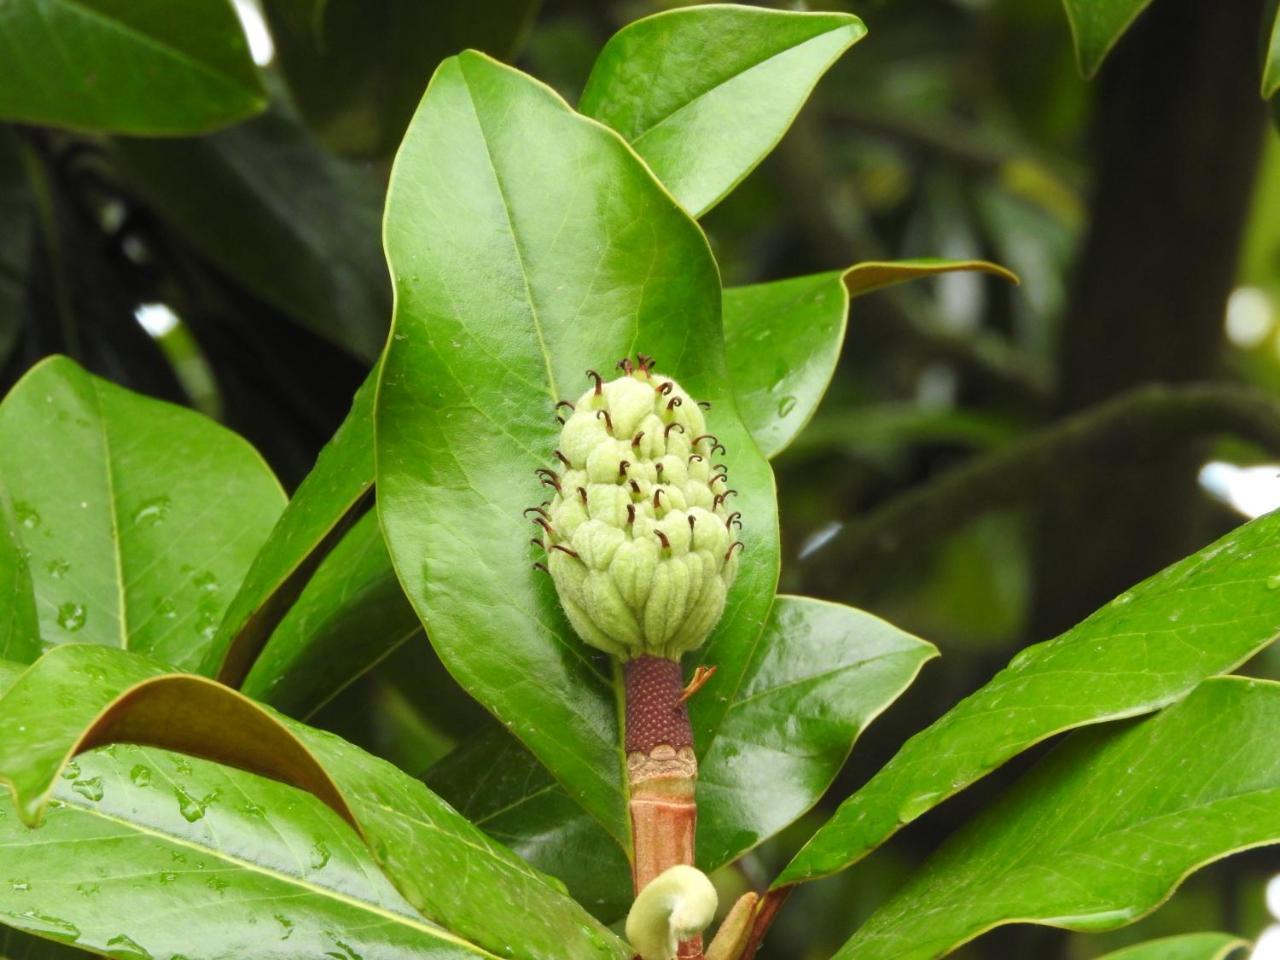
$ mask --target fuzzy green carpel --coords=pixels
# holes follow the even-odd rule
[[[702,409],[673,379],[655,373],[646,357],[636,367],[624,360],[625,375],[607,383],[600,380],[574,403],[563,428],[557,452],[562,472],[541,471],[555,496],[536,511],[550,572],[561,603],[573,627],[585,642],[624,660],[647,655],[675,659],[702,644],[718,622],[737,569],[740,544],[732,535],[739,516],[725,503],[732,495],[725,466],[712,461],[724,448],[708,431]]]
[[[625,930],[628,940],[643,960],[675,960],[680,942],[701,933],[713,920],[718,903],[716,890],[705,874],[690,865],[675,865],[656,877],[639,893],[626,919]]]

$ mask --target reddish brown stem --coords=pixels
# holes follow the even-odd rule
[[[767,932],[779,911],[792,891],[793,886],[786,886],[767,891],[757,906],[751,932],[739,960],[753,960]]]
[[[679,864],[693,865],[696,818],[696,802],[694,794],[697,769],[690,721],[682,697],[684,688],[679,662],[645,655],[624,664],[625,694],[625,747],[630,795],[630,809],[634,850],[633,883],[636,893],[667,868]],[[680,944],[679,957],[694,960],[703,956],[701,936]]]

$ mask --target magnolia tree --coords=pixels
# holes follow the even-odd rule
[[[1156,908],[1191,871],[1228,853],[1280,840],[1280,686],[1228,674],[1280,633],[1280,518],[1264,516],[1131,589],[1061,636],[1033,646],[905,745],[762,888],[723,898],[709,878],[801,818],[829,788],[859,735],[938,653],[932,645],[858,609],[776,592],[781,554],[771,459],[790,444],[818,404],[836,366],[851,297],[891,284],[955,269],[1010,274],[983,262],[891,261],[726,290],[698,220],[771,151],[826,68],[865,33],[856,17],[712,5],[664,13],[627,26],[603,48],[577,107],[525,73],[476,52],[459,52],[437,68],[397,152],[386,203],[383,240],[396,294],[391,335],[345,421],[290,500],[249,444],[201,415],[128,392],[59,357],[37,364],[0,404],[0,776],[13,800],[0,806],[0,915],[13,956],[62,957],[82,950],[119,958],[618,958],[751,958],[797,886],[856,865],[903,827],[1031,747],[1071,730],[1020,782],[959,831],[839,948],[840,959],[937,958],[995,927],[1017,921],[1093,931],[1127,924]],[[501,722],[419,778],[303,721],[405,639],[432,645],[454,680]],[[1221,958],[1241,941],[1207,932],[1124,950],[1126,960]]]

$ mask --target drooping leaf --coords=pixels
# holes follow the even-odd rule
[[[849,607],[808,598],[779,595],[749,667],[733,694],[719,729],[703,729],[700,693],[689,702],[699,752],[697,862],[708,870],[723,866],[793,822],[821,798],[843,765],[859,733],[908,687],[926,661],[937,655],[934,647],[871,615]]]
[[[1071,29],[1079,67],[1084,77],[1092,77],[1115,44],[1152,0],[1062,0]]]
[[[1054,640],[1026,648],[987,684],[912,739],[812,837],[775,883],[784,885],[835,872],[860,859],[903,826],[1028,747],[1067,729],[1147,713],[1177,700],[1208,677],[1229,671],[1280,636],[1280,580],[1276,576],[1280,554],[1280,516],[1277,512],[1247,523],[1213,544],[1144,581]]]
[[[238,436],[192,411],[132,393],[89,374],[67,358],[53,357],[31,369],[0,404],[0,476],[8,492],[35,593],[41,638],[46,645],[73,642],[106,644],[145,653],[181,669],[195,669],[212,639],[223,612],[284,504],[284,493],[259,455]]]
[[[363,516],[320,565],[263,649],[241,687],[242,692],[291,716],[305,718],[410,638],[426,644],[416,613],[403,594],[390,563],[374,511]]]
[[[778,143],[821,76],[842,53],[867,33],[860,19],[849,14],[778,11],[745,6],[712,4],[667,11],[636,21],[615,34],[600,53],[579,103],[580,111],[620,131],[682,205],[694,216],[701,216],[735,187]]]
[[[624,915],[633,897],[629,865],[620,845],[566,793],[563,787],[513,736],[496,729],[465,743],[428,772],[425,782],[472,823],[525,858],[537,868],[561,880],[576,899],[601,920],[610,922]]]
[[[1189,873],[1232,852],[1280,840],[1280,747],[1274,734],[1280,721],[1280,685],[1232,677],[1207,680],[1178,703],[1151,717],[1119,726],[1083,731],[1072,736],[1009,793],[951,839],[916,874],[914,880],[879,910],[836,955],[839,960],[923,960],[940,956],[997,925],[1031,921],[1078,930],[1111,929],[1134,921],[1159,906]]]
[[[1157,939],[1125,948],[1105,955],[1097,960],[1225,960],[1230,955],[1248,947],[1248,943],[1239,937],[1222,933],[1192,933]]]
[[[488,958],[493,955],[426,921],[390,884],[365,846],[344,821],[315,797],[283,783],[199,759],[152,748],[121,744],[83,754],[64,769],[43,825],[35,831],[21,823],[4,791],[0,789],[0,923],[85,949],[115,957],[183,957],[194,960],[240,957],[287,960],[303,957],[375,957],[393,960]],[[0,947],[2,956],[65,960],[86,956],[57,943],[39,940],[49,951],[11,953]]]
[[[389,155],[398,144],[435,66],[445,57],[463,49],[476,48],[506,61],[515,51],[537,12],[538,0],[490,0],[482,5],[459,0],[383,0],[375,5],[356,0],[266,0],[264,7],[281,67],[303,116],[330,148],[349,155],[376,157]]]
[[[261,118],[211,136],[170,140],[116,139],[111,145],[112,159],[131,191],[148,201],[153,210],[205,257],[263,301],[335,345],[364,360],[373,361],[381,349],[390,315],[390,287],[380,246],[380,192],[372,176],[326,152],[283,107],[277,106]]]
[[[0,781],[11,785],[20,815],[31,824],[39,820],[54,786],[78,753],[107,743],[126,742],[165,747],[271,776],[308,789],[354,827],[405,899],[433,921],[494,953],[513,947],[516,956],[537,960],[568,957],[625,956],[625,947],[538,872],[479,832],[415,778],[327,733],[286,719],[224,686],[195,675],[166,674],[162,667],[136,654],[97,645],[63,645],[44,655],[0,696]],[[519,910],[495,907],[519,903]]]
[[[771,473],[736,415],[720,344],[718,279],[705,239],[616,135],[574,113],[549,89],[476,53],[447,60],[437,72],[397,158],[390,187],[385,236],[398,304],[377,401],[378,510],[399,577],[448,669],[464,687],[508,725],[618,840],[628,842],[614,691],[605,667],[571,633],[549,581],[531,567],[538,558],[520,511],[545,498],[533,470],[548,463],[558,438],[553,405],[586,389],[585,368],[608,370],[625,354],[643,351],[696,396],[714,403],[708,421],[725,446],[748,544],[722,622],[705,649],[721,670],[711,683],[737,688],[772,599],[777,573],[776,507]]]
[[[232,5],[226,0],[187,0],[178,18],[166,3],[108,0],[28,0],[0,5],[0,118],[96,132],[116,132],[150,136],[190,134],[208,131],[253,115],[266,107],[266,98]]]
[[[202,671],[227,683],[239,684],[324,557],[336,546],[357,517],[360,506],[373,485],[373,461],[372,414],[377,375],[376,367],[355,395],[351,410],[329,443],[321,450],[314,468],[303,481],[255,558],[218,628],[203,665]]]
[[[864,262],[847,269],[723,290],[725,349],[742,415],[763,453],[771,459],[783,450],[810,420],[830,382],[843,345],[851,299],[907,280],[955,271],[983,271],[1017,283],[1017,277],[1002,267],[982,261],[958,261],[920,259],[891,262]]]

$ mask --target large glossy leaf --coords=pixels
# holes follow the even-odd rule
[[[635,22],[620,30],[601,51],[581,98],[578,109],[620,131],[689,213],[699,217],[733,189],[776,145],[822,75],[840,55],[867,32],[858,17],[839,13],[801,13],[732,5],[703,5],[661,13]]]
[[[0,790],[0,923],[117,958],[182,957],[191,960],[249,957],[276,960],[317,957],[399,960],[492,957],[422,918],[388,881],[363,843],[333,811],[309,794],[276,781],[202,760],[151,748],[123,744],[84,754],[65,769],[41,828],[33,830],[22,824]],[[84,956],[41,939],[54,953],[0,951],[5,956],[47,960]]]
[[[137,395],[91,375],[66,358],[53,357],[31,369],[0,405],[0,475],[8,492],[35,594],[43,643],[92,642],[141,651],[185,670],[198,666],[223,612],[284,504],[284,495],[266,463],[241,438],[195,412]]]
[[[246,695],[271,705],[292,716],[305,718],[406,641],[426,643],[415,611],[404,596],[390,564],[375,512],[363,516],[326,558],[272,636],[240,688]]]
[[[767,627],[717,729],[703,723],[705,701],[696,697],[689,701],[699,753],[697,862],[709,871],[729,862],[793,822],[818,801],[834,779],[861,731],[908,687],[924,663],[937,654],[934,647],[869,614],[844,606],[803,597],[779,596],[773,607]]]
[[[610,922],[624,915],[633,897],[629,864],[619,844],[567,794],[563,787],[515,738],[499,729],[472,739],[432,768],[425,778],[428,785],[485,833],[512,849],[541,870],[561,880],[575,898],[601,919]]]
[[[383,344],[390,313],[389,283],[379,243],[380,190],[370,174],[329,155],[282,106],[262,117],[209,137],[168,140],[117,139],[111,146],[114,163],[131,190],[148,201],[152,208],[203,255],[257,296],[300,324],[360,358],[372,362]]]
[[[1063,0],[1073,37],[1078,62],[1081,72],[1087,77],[1093,76],[1111,49],[1151,0]]]
[[[144,657],[97,645],[67,645],[49,652],[12,684],[0,699],[0,780],[12,786],[20,813],[29,823],[39,820],[51,791],[76,754],[106,743],[131,742],[180,750],[304,786],[355,827],[403,896],[427,917],[491,951],[532,958],[624,956],[625,948],[538,872],[490,840],[415,779],[329,734],[288,720],[221,685],[197,676],[169,674]],[[173,793],[189,815],[212,802],[209,796]],[[94,795],[101,784],[81,785]]]
[[[434,68],[443,58],[466,48],[480,49],[502,59],[509,59],[533,20],[539,0],[489,0],[481,5],[463,0],[383,0],[375,5],[357,0],[266,0],[264,5],[281,67],[303,116],[331,148],[344,153],[365,156],[386,156],[396,148]]]
[[[713,403],[708,422],[723,442],[744,520],[746,551],[722,621],[705,652],[721,669],[705,693],[710,701],[740,684],[772,600],[777,574],[776,508],[771,472],[738,419],[723,362],[717,272],[704,237],[615,134],[575,114],[549,89],[476,53],[446,60],[436,74],[395,162],[384,235],[398,304],[379,392],[376,426],[378,507],[396,571],[446,665],[462,685],[512,729],[617,839],[628,842],[614,691],[606,666],[571,633],[549,581],[530,566],[537,556],[520,511],[545,498],[533,469],[547,464],[558,437],[552,406],[585,390],[584,368],[607,370],[629,351],[649,354],[695,396]]]
[[[1217,542],[1144,581],[1056,639],[1025,649],[988,683],[911,740],[815,834],[778,879],[778,886],[834,872],[860,859],[900,828],[1028,747],[1066,729],[1150,712],[1183,696],[1207,677],[1230,671],[1280,635],[1280,516],[1278,512],[1245,524]]]
[[[29,559],[19,532],[19,523],[0,483],[0,659],[25,663],[34,661],[41,651],[39,624],[29,566]]]
[[[1238,937],[1222,933],[1192,933],[1158,939],[1139,944],[1106,954],[1098,960],[1225,960],[1228,956],[1248,947],[1247,942]]]
[[[0,5],[0,118],[92,131],[164,135],[203,132],[248,117],[266,107],[266,99],[233,8],[227,0],[186,0],[179,18],[166,2],[127,0],[28,0]]]
[[[1076,733],[1001,800],[945,844],[905,888],[875,914],[836,955],[841,960],[920,960],[937,957],[1001,923],[1032,922],[1080,930],[1110,929],[1134,921],[1162,903],[1187,874],[1212,861],[1242,849],[1280,841],[1280,746],[1274,734],[1280,722],[1280,685],[1237,678],[1218,678],[1204,682],[1182,702],[1140,722]]]
[[[322,449],[313,468],[293,496],[253,563],[225,614],[203,663],[203,671],[228,683],[239,684],[324,557],[337,545],[358,515],[358,511],[373,485],[372,415],[377,374],[375,370],[354,396],[351,410],[329,443]]]
[[[1265,37],[1261,91],[1263,97],[1270,99],[1280,87],[1280,6],[1272,13],[1270,25]],[[1272,4],[1266,8],[1270,10],[1276,5]]]
[[[771,458],[782,451],[810,420],[830,382],[843,345],[851,299],[907,280],[955,271],[983,271],[1017,283],[1017,277],[1002,267],[982,261],[920,259],[891,262],[864,262],[842,270],[723,290],[724,332],[727,355],[742,416],[764,454]]]

